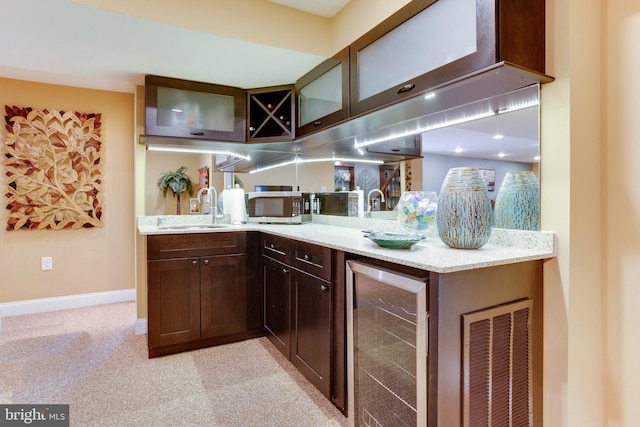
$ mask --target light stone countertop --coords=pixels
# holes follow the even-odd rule
[[[554,232],[543,231],[539,232],[498,229],[494,229],[488,243],[479,249],[467,250],[449,248],[438,238],[435,230],[411,248],[403,250],[382,248],[363,236],[362,230],[404,232],[396,221],[314,215],[312,223],[297,225],[261,224],[227,225],[222,228],[162,228],[158,226],[158,219],[162,217],[162,227],[211,225],[211,217],[206,215],[168,215],[166,216],[138,216],[138,230],[141,235],[176,234],[236,231],[261,231],[322,245],[339,250],[438,273],[446,273],[520,262],[552,258],[557,256],[557,238]]]

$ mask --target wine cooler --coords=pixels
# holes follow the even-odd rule
[[[367,262],[349,260],[347,264],[347,334],[348,356],[347,361],[349,422],[351,426],[426,426],[427,412],[427,355],[428,331],[427,294],[428,272],[421,276],[411,275]]]

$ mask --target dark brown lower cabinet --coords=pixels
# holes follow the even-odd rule
[[[148,344],[151,357],[266,335],[276,348],[319,390],[347,416],[351,410],[347,401],[347,334],[345,292],[345,261],[362,257],[318,245],[260,232],[222,232],[148,236]],[[497,425],[496,420],[509,418],[509,425],[535,426],[540,423],[542,412],[542,260],[447,273],[429,273],[427,355],[427,427]],[[367,258],[368,263],[415,275],[414,269]]]
[[[293,269],[291,273],[292,280],[291,329],[291,351],[290,360],[307,379],[326,396],[330,396],[331,353],[332,301],[332,283],[297,270]]]
[[[288,359],[290,358],[290,292],[291,288],[290,279],[290,267],[263,255],[262,259],[264,290],[265,301],[264,302],[264,326],[267,333],[266,335],[273,345]]]
[[[149,349],[193,341],[200,337],[200,269],[198,257],[150,261],[148,265],[148,343]]]
[[[501,425],[529,427],[542,425],[542,345],[543,311],[542,260],[518,263],[442,274],[431,273],[429,295],[428,404],[428,427],[462,426],[467,427]]]
[[[200,296],[201,338],[216,337],[244,332],[247,324],[246,319],[247,314],[245,272],[246,255],[229,255],[225,256],[206,257],[201,259]]]
[[[280,352],[319,390],[328,398],[332,400],[333,344],[333,276],[332,261],[333,251],[329,248],[289,239],[264,234],[261,238],[262,264],[262,274],[265,300],[264,309],[264,326],[267,337]]]
[[[255,311],[248,307],[248,289],[255,300],[255,285],[247,282],[247,268],[246,233],[212,233],[148,236],[148,274],[147,281],[148,303],[148,338],[149,356],[152,357],[255,337],[263,334],[262,327],[250,318],[250,312]]]

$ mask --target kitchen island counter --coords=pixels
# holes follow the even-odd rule
[[[431,233],[423,240],[419,242],[410,249],[388,249],[379,247],[372,241],[364,237],[362,230],[369,230],[402,232],[396,221],[391,221],[337,217],[315,216],[313,222],[299,225],[259,224],[227,225],[217,228],[210,228],[211,218],[203,215],[198,216],[144,216],[138,218],[138,232],[142,235],[202,233],[216,232],[253,231],[265,232],[320,245],[354,254],[439,273],[447,273],[556,257],[557,253],[557,241],[555,233],[546,231],[539,232],[499,229],[494,229],[488,243],[479,249],[468,250],[448,248],[438,237],[436,233]]]

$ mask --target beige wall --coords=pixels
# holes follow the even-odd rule
[[[542,210],[543,228],[557,231],[559,239],[559,258],[545,264],[545,426],[636,426],[640,417],[640,407],[637,403],[640,389],[640,369],[637,364],[640,348],[636,326],[638,308],[640,304],[640,258],[640,193],[637,189],[640,129],[637,96],[640,91],[637,74],[640,63],[640,4],[633,0],[547,0],[548,26],[547,30],[548,70],[557,80],[543,88],[542,113]]]
[[[322,186],[326,186],[327,191],[332,191],[334,183],[333,179],[334,167],[332,162],[319,162],[317,163],[308,163],[296,165],[290,165],[250,174],[248,173],[242,173],[238,174],[244,185],[245,191],[254,191],[256,185],[291,185],[295,191],[299,185],[299,191],[308,192],[319,192]]]
[[[102,148],[103,162],[103,227],[77,230],[27,230],[5,231],[8,214],[3,203],[0,213],[0,303],[134,288],[134,220],[132,215],[134,199],[133,152],[134,142],[134,98],[132,94],[117,93],[50,85],[0,78],[0,105],[15,105],[21,107],[41,108],[92,113],[102,113],[104,142]],[[43,256],[53,256],[53,271],[41,271],[41,260]],[[6,188],[6,177],[3,172],[0,177],[0,187]]]
[[[547,4],[547,72],[556,77],[556,81],[542,88],[542,135],[541,148],[542,228],[558,232],[559,256],[545,265],[544,403],[544,426],[603,426],[602,354],[602,304],[601,237],[602,233],[601,202],[602,166],[600,162],[602,131],[601,90],[601,0],[583,0],[579,1],[549,0]]]
[[[640,310],[640,193],[638,189],[640,153],[640,107],[638,100],[640,89],[638,74],[640,67],[640,3],[636,0],[610,0],[602,3],[606,6],[602,14],[606,18],[603,41],[606,50],[601,63],[606,66],[604,74],[603,115],[606,124],[602,131],[603,143],[602,161],[604,173],[602,205],[603,217],[603,280],[604,286],[600,295],[604,312],[603,320],[604,338],[602,349],[604,380],[604,404],[605,426],[634,426],[640,424],[640,365],[640,341],[637,327]]]

